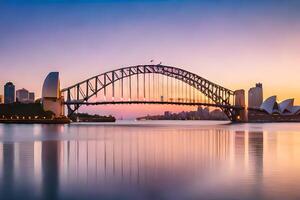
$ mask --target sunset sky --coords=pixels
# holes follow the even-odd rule
[[[294,0],[281,1],[277,0],[252,0],[246,1],[240,0],[174,1],[170,0],[160,1],[128,1],[117,0],[98,1],[94,0],[86,1],[81,0],[67,1],[46,1],[32,0],[8,1],[0,1],[0,82],[1,88],[8,81],[14,82],[17,89],[24,88],[36,92],[36,96],[40,97],[42,84],[45,77],[50,71],[60,71],[61,85],[65,87],[100,73],[117,68],[140,64],[148,64],[151,59],[164,64],[180,67],[197,74],[232,90],[244,88],[246,91],[257,82],[263,82],[264,98],[276,94],[279,100],[291,97],[296,97],[296,103],[300,104],[300,1]],[[138,107],[130,114],[127,106],[108,107],[93,107],[88,110],[100,113],[116,113],[119,109],[123,109],[126,116],[130,116],[161,111],[161,107],[152,107],[146,106],[142,112]],[[184,106],[176,109],[183,110]],[[2,88],[0,94],[4,94]]]

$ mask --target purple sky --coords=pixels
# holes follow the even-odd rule
[[[8,81],[13,81],[17,89],[24,87],[35,92],[40,97],[43,80],[49,71],[60,71],[62,87],[66,87],[97,74],[119,67],[140,64],[147,64],[152,59],[167,65],[172,65],[184,68],[232,90],[242,88],[247,90],[257,82],[263,82],[265,98],[276,93],[280,99],[296,97],[296,102],[300,102],[300,85],[296,83],[300,82],[300,1],[208,1],[90,1],[86,4],[81,1],[42,1],[5,1],[0,4],[0,67],[1,71],[0,78],[1,85]],[[99,113],[103,112],[109,113],[111,108],[105,107],[94,107],[89,109]],[[117,109],[127,109],[123,106]],[[145,114],[150,111],[145,108]]]

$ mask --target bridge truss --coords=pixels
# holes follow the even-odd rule
[[[163,104],[186,105],[201,105],[218,107],[223,110],[230,120],[237,121],[238,112],[243,108],[234,105],[234,92],[228,89],[214,83],[193,73],[187,71],[176,67],[160,65],[138,65],[112,70],[90,78],[64,89],[61,91],[65,99],[65,103],[68,108],[68,115],[72,114],[82,105],[94,105],[117,104]]]

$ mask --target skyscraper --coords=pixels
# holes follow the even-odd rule
[[[248,92],[248,107],[251,108],[259,108],[263,101],[263,92],[262,85],[261,83],[257,83],[255,87],[250,88]]]
[[[14,103],[15,99],[15,87],[13,83],[11,82],[7,82],[4,87],[4,103],[7,104]]]

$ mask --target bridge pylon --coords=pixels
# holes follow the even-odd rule
[[[247,118],[245,106],[245,90],[243,89],[239,89],[241,90],[235,90],[234,92],[235,100],[234,102],[236,109],[234,109],[235,115],[235,121],[238,122],[246,122],[247,120]]]

